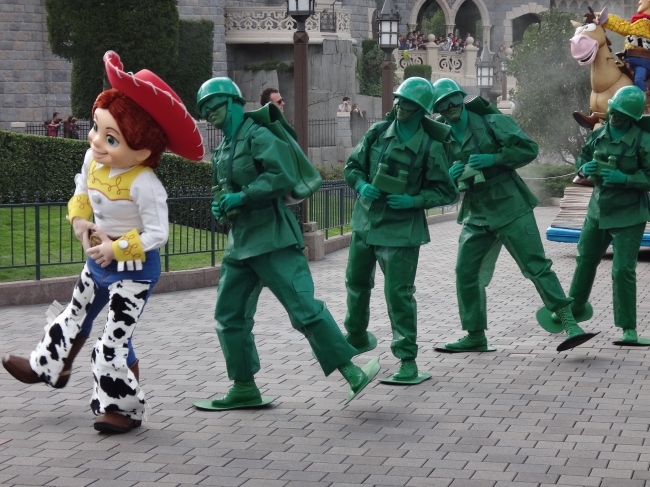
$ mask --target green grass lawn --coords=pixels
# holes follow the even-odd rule
[[[13,267],[15,266],[36,265],[36,214],[34,206],[26,208],[0,208],[0,282],[36,279],[36,267]],[[66,206],[40,207],[39,214],[40,260],[42,264],[40,278],[45,278],[77,275],[82,268],[85,257],[80,243],[76,238],[70,224],[65,220]],[[204,267],[212,264],[211,252],[199,253],[211,248],[211,232],[176,224],[170,224],[169,252],[183,252],[187,254],[162,256],[163,270],[167,264],[169,271]],[[215,248],[225,248],[225,235],[215,233]],[[215,263],[221,262],[222,252],[218,250],[215,254]],[[165,254],[165,246],[160,251]]]

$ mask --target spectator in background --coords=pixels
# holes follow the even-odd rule
[[[406,50],[406,45],[405,40],[403,34],[400,34],[398,38],[398,50]]]
[[[350,104],[350,98],[346,96],[346,97],[343,98],[343,103],[339,105],[338,110],[340,112],[350,112],[351,109]]]
[[[267,88],[263,90],[260,96],[260,104],[263,106],[270,102],[276,105],[284,113],[284,108],[285,102],[280,94],[278,89],[272,88]]]
[[[477,59],[479,59],[483,48],[479,39],[474,42],[474,46],[478,49],[477,54]]]
[[[76,117],[75,119],[71,114],[63,123],[64,134],[64,138],[78,139],[78,127]]]
[[[364,113],[360,108],[359,104],[358,103],[354,103],[352,106],[352,116],[355,117],[363,118],[365,117]]]
[[[58,133],[62,120],[59,115],[59,112],[54,112],[52,119],[49,119],[45,122],[43,124],[47,129],[48,136],[54,136],[54,137],[58,136]]]

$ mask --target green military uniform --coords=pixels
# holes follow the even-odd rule
[[[474,331],[487,329],[487,319],[485,290],[491,279],[502,244],[514,258],[525,277],[532,281],[545,304],[551,310],[562,308],[572,301],[566,296],[556,275],[551,269],[552,262],[546,258],[535,218],[532,210],[539,202],[514,170],[535,160],[538,151],[537,144],[528,137],[509,116],[492,114],[482,116],[469,111],[468,129],[462,142],[450,138],[451,160],[467,163],[471,154],[494,154],[495,165],[482,170],[486,180],[484,184],[469,187],[465,195],[457,221],[463,224],[460,236],[456,269],[459,310],[463,330]]]
[[[577,324],[569,306],[573,299],[566,297],[555,273],[551,270],[552,262],[546,258],[533,211],[538,201],[518,175],[516,169],[524,166],[536,158],[539,147],[519,127],[512,118],[501,114],[495,107],[478,96],[464,104],[465,92],[452,80],[444,78],[435,82],[436,98],[435,109],[451,127],[450,158],[454,163],[449,172],[454,181],[461,181],[466,192],[457,221],[462,224],[456,268],[458,302],[462,328],[469,333],[466,337],[437,349],[449,352],[478,352],[494,350],[488,344],[485,334],[487,318],[485,289],[490,283],[501,246],[505,246],[525,276],[532,281],[546,306],[556,313],[562,324],[560,328],[550,327],[554,333],[566,330],[567,339],[557,347],[558,351],[569,350],[596,336],[583,331]]]
[[[636,330],[636,273],[637,257],[646,224],[650,218],[648,192],[650,188],[650,134],[632,123],[621,138],[614,139],[610,133],[609,123],[591,132],[575,163],[576,171],[594,159],[594,152],[598,150],[609,156],[616,156],[616,168],[627,176],[623,184],[604,185],[602,178],[597,178],[578,245],[576,260],[577,264],[569,295],[574,298],[573,308],[584,307],[590,295],[598,265],[609,245],[613,241],[614,254],[612,271],[614,320],[616,326],[625,330]],[[643,94],[641,109],[646,102]]]
[[[357,190],[366,183],[370,183],[378,169],[378,161],[388,165],[388,173],[396,176],[401,169],[408,172],[406,194],[413,197],[413,207],[406,209],[390,208],[385,194],[372,202],[361,195],[355,204],[351,221],[352,235],[346,277],[348,311],[345,320],[345,327],[351,336],[365,334],[369,324],[369,305],[377,261],[385,277],[385,293],[393,335],[391,350],[396,357],[402,360],[414,360],[417,355],[417,323],[414,279],[416,275],[420,245],[428,243],[430,238],[424,209],[450,204],[458,199],[458,191],[448,175],[448,164],[443,143],[448,129],[428,119],[422,119],[419,126],[410,139],[400,142],[393,111],[386,121],[373,125],[350,155],[344,170],[344,176],[348,185]]]
[[[314,285],[308,265],[303,253],[304,243],[300,229],[292,213],[284,203],[283,196],[290,193],[296,184],[296,176],[287,144],[274,135],[269,129],[253,122],[252,118],[246,118],[237,134],[230,181],[233,192],[243,192],[241,212],[234,220],[228,236],[221,271],[215,317],[217,321],[217,332],[225,358],[229,379],[239,381],[252,380],[260,365],[252,331],[257,300],[263,284],[267,286],[287,310],[292,325],[307,338],[324,373],[328,375],[338,367],[350,361],[355,351],[345,340],[329,311],[322,302],[314,299]],[[224,139],[212,158],[219,178],[224,180],[228,172],[228,164],[232,141]]]

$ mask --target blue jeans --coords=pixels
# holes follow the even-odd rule
[[[645,82],[648,72],[650,72],[650,59],[645,58],[633,57],[626,57],[626,61],[634,68],[634,84],[638,87],[645,93],[647,89]]]
[[[117,271],[117,261],[114,261],[104,269],[91,258],[87,258],[87,265],[98,288],[97,293],[83,323],[78,336],[83,337],[88,337],[92,330],[93,322],[108,302],[109,298],[108,286],[118,281],[127,280],[147,281],[152,283],[145,299],[147,301],[154,286],[157,282],[160,276],[161,271],[160,254],[158,249],[146,252],[146,260],[141,271]],[[128,347],[127,365],[131,367],[137,360],[131,341],[129,338]]]

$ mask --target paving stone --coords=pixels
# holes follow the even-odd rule
[[[229,386],[212,316],[217,290],[213,288],[153,295],[133,339],[141,361],[142,385],[151,406],[148,423],[126,435],[99,435],[93,429],[88,403],[91,377],[87,362],[79,359],[67,388],[58,390],[19,383],[0,370],[0,443],[0,472],[0,485],[47,485],[53,487],[184,487],[188,486],[337,487],[394,485],[410,487],[635,487],[650,484],[650,433],[647,420],[650,409],[650,378],[647,369],[650,350],[617,348],[610,343],[618,337],[611,310],[611,249],[599,266],[591,298],[595,314],[585,327],[601,332],[595,340],[561,355],[554,350],[562,338],[542,331],[533,316],[542,303],[531,282],[525,279],[508,253],[502,249],[488,293],[488,336],[497,353],[442,355],[433,348],[463,335],[458,318],[454,271],[460,227],[453,221],[430,226],[432,242],[422,247],[416,281],[419,323],[419,367],[432,373],[434,379],[406,388],[372,383],[356,400],[345,406],[346,386],[338,373],[324,378],[303,337],[291,327],[285,311],[266,288],[260,297],[254,330],[262,367],[255,379],[264,394],[278,397],[272,405],[263,409],[222,412],[199,412],[190,405],[193,399],[222,395]],[[0,308],[0,353],[28,353],[42,336],[44,305]],[[324,300],[339,325],[346,314],[345,268],[349,251],[342,250],[310,264],[318,298]],[[383,275],[378,270],[371,300],[371,331],[377,335],[382,376],[393,372],[398,362],[390,351],[390,325],[383,292]],[[565,290],[569,287],[575,264],[576,245],[542,241]],[[643,328],[650,314],[650,257],[650,250],[642,250],[637,268],[639,322]],[[535,212],[542,235],[558,208],[536,208]],[[99,315],[91,340],[98,336],[105,316]],[[357,357],[354,362],[362,365],[368,357]],[[89,358],[89,345],[81,352]]]

